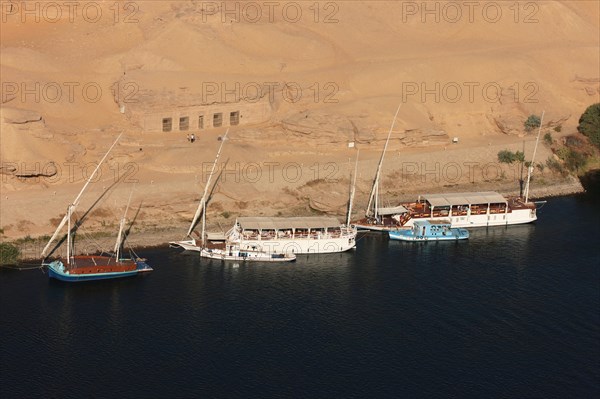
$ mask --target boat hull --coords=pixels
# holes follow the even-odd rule
[[[353,226],[359,230],[364,230],[380,232],[387,232],[396,230],[402,228],[402,225],[394,217],[386,215],[387,216],[381,216],[376,219],[371,217],[363,218],[352,223]]]
[[[500,226],[524,224],[531,223],[537,220],[535,209],[521,209],[519,210],[513,210],[512,212],[499,214],[491,214],[452,216],[428,217],[429,220],[450,220],[451,224],[453,228],[466,228]],[[420,220],[418,217],[407,221],[404,227],[412,227],[415,220]]]
[[[485,227],[515,225],[531,223],[537,220],[537,215],[535,209],[518,209],[507,213],[495,214],[468,215],[452,216],[447,215],[436,217],[428,216],[425,218],[418,218],[414,217],[409,219],[403,226],[386,224],[373,224],[360,221],[353,224],[357,229],[382,232],[389,232],[404,228],[412,229],[415,221],[428,219],[429,220],[450,220],[452,228],[470,228]]]
[[[356,243],[354,234],[350,236],[344,236],[337,238],[313,239],[282,239],[260,240],[248,240],[244,239],[238,242],[242,248],[256,248],[268,253],[299,254],[334,253],[347,251],[355,247]]]
[[[113,272],[88,273],[76,274],[72,274],[65,270],[64,264],[61,261],[57,260],[46,265],[48,270],[49,276],[51,278],[66,282],[80,282],[104,280],[129,277],[135,276],[139,273],[152,271],[153,269],[143,261],[136,261],[136,268],[133,270]]]
[[[412,230],[389,231],[389,238],[393,240],[397,240],[415,242],[440,241],[450,241],[465,240],[469,238],[469,231],[462,229],[452,229],[451,234],[439,236],[416,236]]]
[[[347,237],[349,236],[331,239],[293,239],[287,240],[283,239],[265,240],[236,240],[235,242],[243,247],[260,249],[265,252],[270,253],[297,254],[322,253],[329,253],[344,252],[355,247],[355,236]],[[169,243],[171,247],[178,248],[189,251],[201,252],[202,248],[196,244],[195,240],[189,240],[185,241],[178,241]]]
[[[229,252],[221,250],[217,250],[203,249],[200,253],[201,257],[218,260],[228,261],[253,262],[288,262],[296,260],[296,256],[292,254],[271,254],[255,251],[235,251]]]
[[[396,226],[390,226],[371,224],[356,223],[352,225],[357,228],[359,231],[363,230],[379,232],[388,232],[397,230],[400,227]]]
[[[245,248],[254,248],[269,253],[296,254],[334,253],[348,251],[356,246],[356,235],[350,235],[337,238],[315,239],[293,239],[287,240],[283,239],[267,240],[234,240],[235,244]],[[202,247],[198,246],[194,240],[186,241],[174,241],[169,243],[170,247],[181,248],[187,251],[193,251],[200,252]]]

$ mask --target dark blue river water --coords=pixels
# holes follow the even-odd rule
[[[552,198],[540,211],[537,224],[474,230],[467,242],[413,244],[388,241],[383,235],[368,235],[360,239],[354,253],[301,257],[293,264],[237,264],[208,261],[167,248],[142,251],[156,271],[130,279],[70,285],[50,280],[41,271],[0,270],[0,361],[1,397],[73,397],[331,398],[468,397],[493,398],[600,398],[600,203],[588,197]]]

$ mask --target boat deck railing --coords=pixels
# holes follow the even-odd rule
[[[356,231],[352,228],[343,227],[338,230],[330,232],[300,232],[292,233],[279,231],[278,233],[272,232],[255,233],[247,232],[242,232],[242,236],[244,240],[267,240],[290,239],[311,239],[315,240],[330,239],[342,238],[346,237],[350,238],[356,235]]]

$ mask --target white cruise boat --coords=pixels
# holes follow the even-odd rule
[[[238,245],[227,245],[222,248],[212,248],[209,246],[203,248],[200,252],[201,257],[218,260],[231,261],[240,261],[244,262],[248,261],[263,262],[288,262],[296,260],[296,256],[292,253],[285,254],[283,253],[268,253],[257,248],[247,247],[243,249]]]
[[[337,218],[332,217],[241,217],[236,220],[234,227],[226,235],[228,243],[236,243],[242,248],[259,249],[267,253],[300,254],[327,253],[343,252],[355,248],[357,229],[341,224]]]
[[[416,202],[402,203],[389,211],[385,208],[376,217],[364,218],[355,222],[354,225],[360,229],[364,229],[380,231],[389,231],[401,228],[411,228],[416,220],[428,219],[433,220],[449,219],[453,228],[470,227],[480,227],[521,224],[537,221],[537,206],[545,201],[526,202],[520,197],[505,197],[496,192],[468,192],[461,193],[423,194]]]
[[[529,191],[535,156],[539,140],[544,113],[543,111],[531,162],[528,168],[527,179],[524,192],[524,196],[506,197],[496,192],[475,192],[424,194],[419,196],[417,201],[399,204],[391,208],[383,208],[378,206],[379,184],[381,167],[392,129],[388,135],[374,181],[364,219],[353,222],[354,226],[360,229],[379,231],[391,231],[406,228],[412,228],[416,220],[450,220],[452,228],[479,227],[511,225],[529,223],[537,220],[537,208],[546,201],[529,202]]]
[[[529,223],[537,220],[536,204],[532,202],[526,202],[519,197],[505,197],[496,192],[469,192],[463,193],[428,194],[420,196],[418,201],[400,205],[405,208],[404,212],[389,217],[387,224],[395,224],[399,227],[412,227],[415,220],[427,219],[432,220],[440,220],[449,219],[452,226],[457,228],[466,227],[480,227],[510,225]]]

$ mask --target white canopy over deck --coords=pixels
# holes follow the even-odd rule
[[[218,241],[225,241],[227,237],[226,237],[224,233],[220,232],[207,232],[206,235],[207,240]]]
[[[291,217],[287,218],[283,217],[239,217],[237,221],[242,230],[280,230],[303,229],[311,229],[340,228],[341,224],[337,218],[333,217]]]
[[[505,197],[496,192],[474,192],[470,193],[451,193],[433,194],[421,195],[432,207],[448,207],[462,205],[503,204],[507,204],[507,201]]]
[[[409,211],[403,206],[398,206],[396,207],[382,207],[377,209],[377,213],[380,215],[384,216],[391,215],[395,215],[404,213]]]

